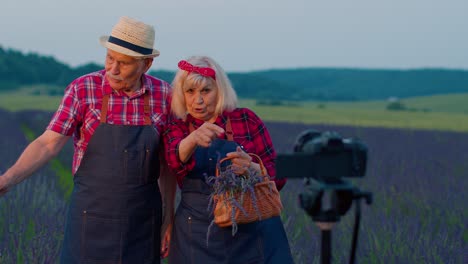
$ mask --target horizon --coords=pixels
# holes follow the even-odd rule
[[[154,26],[156,33],[156,49],[161,50],[161,56],[156,58],[151,70],[176,71],[178,61],[192,55],[207,55],[213,58],[228,72],[246,72],[285,69],[324,68],[377,69],[387,70],[440,69],[468,70],[468,26],[468,18],[463,10],[468,10],[468,2],[461,0],[448,0],[444,2],[429,0],[378,2],[367,0],[339,3],[299,0],[282,1],[270,0],[223,2],[212,0],[197,2],[182,0],[176,2],[136,0],[132,1],[116,0],[111,2],[84,0],[80,2],[50,0],[30,2],[26,10],[13,1],[3,3],[0,13],[0,23],[6,26],[0,28],[2,39],[0,45],[5,48],[52,57],[61,62],[73,67],[91,63],[103,64],[106,50],[97,42],[100,36],[109,34],[112,28],[121,16],[129,16]]]
[[[405,68],[369,68],[355,67],[333,66],[306,66],[302,67],[278,68],[257,69],[248,71],[227,71],[227,73],[233,74],[240,73],[251,73],[255,72],[276,71],[303,70],[313,69],[314,70],[328,69],[339,70],[352,70],[375,71],[412,71],[427,70],[431,70],[464,71],[468,71],[468,69],[460,68],[436,67]],[[19,50],[13,47],[4,47],[0,42],[0,48],[3,48],[5,50],[11,50],[22,53],[24,55],[36,55],[44,57],[50,57],[58,62],[66,65],[72,68],[76,68],[90,64],[96,64],[100,66],[104,67],[104,63],[101,63],[92,61],[77,65],[71,65],[68,63],[61,60],[53,55],[40,54],[40,53],[32,51],[27,52]],[[154,66],[148,71],[159,71],[174,72],[178,69],[174,69],[154,68]]]

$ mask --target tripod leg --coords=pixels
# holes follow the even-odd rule
[[[322,233],[321,252],[321,263],[324,264],[330,264],[331,262],[331,230],[322,230],[321,233]]]
[[[357,200],[355,204],[356,205],[355,218],[355,223],[353,231],[352,247],[351,250],[350,259],[349,263],[352,264],[356,263],[355,262],[356,253],[358,238],[359,229],[361,214],[360,200]]]

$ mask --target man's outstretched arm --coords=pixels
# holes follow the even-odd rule
[[[0,196],[5,194],[10,188],[26,179],[39,169],[59,153],[70,137],[58,133],[47,129],[42,135],[37,138],[27,146],[14,165],[7,170],[4,174],[0,176]]]

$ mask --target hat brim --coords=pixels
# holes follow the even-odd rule
[[[109,36],[101,36],[99,39],[100,44],[104,47],[110,49],[119,53],[133,57],[140,58],[152,58],[156,57],[160,55],[160,54],[159,50],[153,49],[151,54],[142,54],[126,48],[115,44],[113,43],[108,42]]]

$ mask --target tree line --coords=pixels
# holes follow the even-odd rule
[[[319,68],[302,68],[298,69],[281,69],[258,71],[243,73],[228,73],[232,83],[241,98],[248,98],[266,101],[299,101],[308,100],[331,101],[352,101],[382,99],[390,97],[397,97],[402,98],[437,94],[458,93],[468,92],[468,71],[457,69],[413,69],[409,70],[387,69]],[[41,84],[65,87],[74,79],[87,73],[103,69],[103,65],[91,63],[76,67],[72,67],[55,59],[54,57],[41,55],[36,53],[25,53],[12,49],[5,49],[0,46],[0,90],[11,90],[20,86]],[[174,76],[175,72],[165,71],[151,71],[150,74],[170,82]]]

